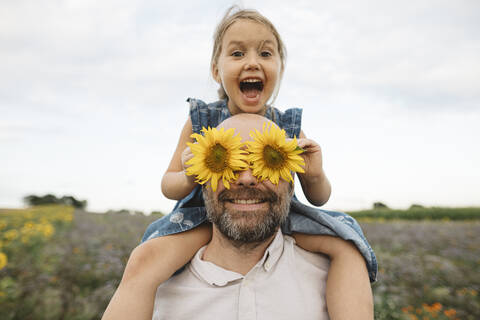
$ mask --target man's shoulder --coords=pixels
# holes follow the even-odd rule
[[[284,254],[289,255],[296,263],[310,265],[323,270],[328,271],[330,264],[329,257],[321,253],[316,253],[308,251],[304,249],[297,245],[295,239],[291,236],[283,234],[284,244]]]
[[[166,281],[162,283],[159,287],[163,290],[173,287],[175,287],[180,284],[194,284],[197,280],[195,276],[191,271],[191,262],[189,262]]]

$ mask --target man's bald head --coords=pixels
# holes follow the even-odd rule
[[[273,123],[272,121],[262,116],[256,114],[240,113],[224,120],[217,128],[222,128],[222,127],[226,129],[235,128],[235,133],[241,136],[243,141],[251,140],[250,133],[252,131],[255,129],[261,132],[263,127],[263,123]]]

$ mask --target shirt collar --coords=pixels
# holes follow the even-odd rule
[[[279,228],[274,239],[270,245],[267,249],[263,257],[257,265],[260,265],[268,272],[275,266],[283,252],[284,243],[283,235]]]
[[[196,253],[190,264],[190,270],[198,277],[211,285],[218,286],[224,286],[231,282],[245,278],[242,274],[225,269],[218,266],[211,262],[202,260],[203,253],[207,246],[204,246]],[[283,244],[284,246],[283,236],[280,230],[278,230],[272,242],[266,250],[262,258],[249,272],[245,277],[247,277],[254,270],[261,267],[268,273],[277,263],[283,251]]]

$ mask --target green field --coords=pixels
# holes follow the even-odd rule
[[[347,212],[360,221],[377,220],[375,221],[388,220],[452,220],[456,221],[465,220],[480,220],[480,208],[478,207],[455,208],[435,207],[414,207],[407,210],[400,210],[384,208],[358,211]]]
[[[158,217],[146,217],[142,215],[114,214],[93,214],[58,205],[22,210],[0,210],[0,319],[99,319],[119,282],[130,251],[138,244],[147,225]],[[373,286],[375,301],[376,319],[480,319],[480,278],[477,273],[480,268],[480,222],[470,217],[478,215],[478,209],[457,209],[469,217],[467,221],[458,221],[454,218],[446,218],[444,213],[453,214],[455,208],[436,212],[431,208],[420,215],[423,220],[401,220],[405,215],[392,219],[385,217],[363,217],[359,219],[366,235],[377,254],[379,265],[379,279]],[[392,209],[388,213],[384,210],[383,215],[392,216]],[[442,218],[425,218],[431,215]]]

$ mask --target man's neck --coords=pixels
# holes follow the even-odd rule
[[[202,260],[211,262],[225,269],[245,275],[261,260],[267,248],[275,237],[276,233],[269,238],[262,242],[260,242],[241,244],[235,243],[228,239],[214,227],[213,228],[212,240],[207,246],[203,254]]]

